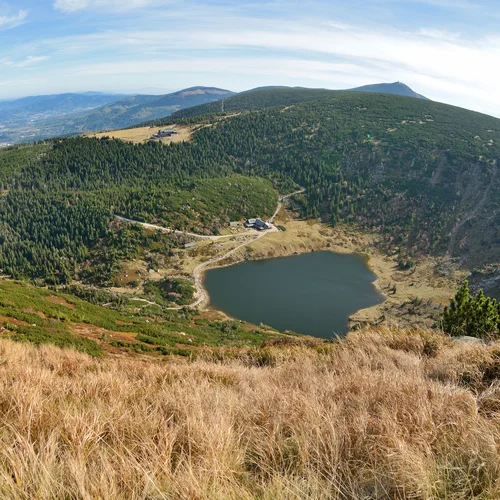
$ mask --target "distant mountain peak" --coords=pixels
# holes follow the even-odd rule
[[[136,125],[142,122],[167,117],[177,110],[212,102],[232,96],[233,92],[215,87],[195,86],[168,94],[158,95],[139,94],[135,95],[107,94],[93,91],[77,94],[72,93],[44,96],[34,96],[12,101],[4,101],[0,103],[0,123],[5,126],[0,130],[0,142],[20,142],[54,136],[75,134],[95,130],[117,129]]]
[[[235,94],[230,91],[223,89],[212,87],[197,86],[195,87],[188,88],[177,92],[176,94],[181,96],[198,95],[211,95],[230,96]]]
[[[350,91],[363,92],[369,92],[389,94],[397,95],[416,98],[420,99],[429,100],[428,98],[422,95],[415,92],[407,85],[402,82],[398,81],[391,83],[384,83],[368,85],[363,86],[351,89],[349,89]]]

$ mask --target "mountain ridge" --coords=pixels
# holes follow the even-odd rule
[[[28,97],[23,100],[0,102],[0,121],[2,116],[2,109],[5,109],[3,126],[0,130],[0,142],[23,142],[44,139],[50,137],[76,134],[88,131],[113,129],[135,125],[145,120],[168,116],[174,111],[184,108],[209,102],[235,94],[230,91],[213,87],[197,86],[162,95],[150,95],[146,94],[124,95],[66,94],[57,94],[52,96]],[[87,110],[71,110],[63,116],[43,116],[34,121],[30,111],[23,111],[16,120],[6,121],[10,110],[25,103],[36,102],[39,107],[43,107],[43,103],[60,100],[71,100],[74,96],[79,96],[84,100],[97,102],[92,108]]]
[[[87,106],[89,109],[99,107],[106,103],[126,97],[128,94],[97,92],[90,91],[81,93],[75,92],[71,92],[59,94],[52,94],[29,96],[13,99],[0,100],[0,112],[22,109],[29,111],[41,112],[60,111],[66,108],[70,111],[73,110],[75,105],[82,106]]]
[[[368,92],[411,97],[427,100],[424,96],[418,94],[405,84],[397,82],[392,84],[377,84],[353,89],[339,90],[320,88],[293,87],[281,86],[271,86],[259,87],[238,93],[218,103],[208,103],[178,111],[172,114],[172,118],[187,118],[209,114],[228,112],[248,111],[278,106],[286,106],[339,95],[345,92]]]

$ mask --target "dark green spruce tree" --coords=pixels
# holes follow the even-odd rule
[[[500,305],[497,300],[486,296],[482,290],[475,295],[470,294],[468,281],[466,280],[461,286],[454,297],[450,302],[449,306],[445,308],[442,322],[443,330],[453,336],[470,336],[480,338],[496,337],[500,336]]]

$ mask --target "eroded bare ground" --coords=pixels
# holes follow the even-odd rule
[[[123,354],[123,350],[118,347],[115,347],[105,340],[115,340],[121,342],[133,343],[137,342],[135,333],[110,331],[95,325],[84,323],[80,323],[78,324],[73,324],[69,325],[71,332],[75,335],[91,339],[97,342],[106,353],[111,354],[119,355]]]
[[[52,303],[59,305],[61,305],[70,309],[74,309],[75,307],[74,305],[68,302],[62,298],[61,297],[53,296],[52,295],[47,297],[46,296],[46,300]]]

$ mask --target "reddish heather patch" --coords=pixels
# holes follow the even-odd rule
[[[75,306],[64,299],[63,298],[51,295],[51,296],[46,297],[46,300],[55,304],[61,305],[67,307],[71,309],[75,309]]]
[[[199,317],[203,319],[206,319],[210,321],[223,321],[228,319],[228,318],[223,312],[212,309],[206,309],[201,311]]]
[[[17,326],[27,326],[28,324],[27,322],[20,320],[16,319],[16,318],[0,316],[0,323],[2,324],[6,322]]]
[[[25,308],[23,311],[23,312],[28,313],[35,314],[39,316],[40,318],[45,319],[48,317],[42,312],[38,311],[36,311],[32,308]]]
[[[130,332],[120,332],[110,331],[98,326],[82,323],[78,324],[73,324],[69,326],[70,330],[75,334],[96,340],[100,340],[103,335],[107,336],[111,339],[126,342],[137,342],[134,333]]]

